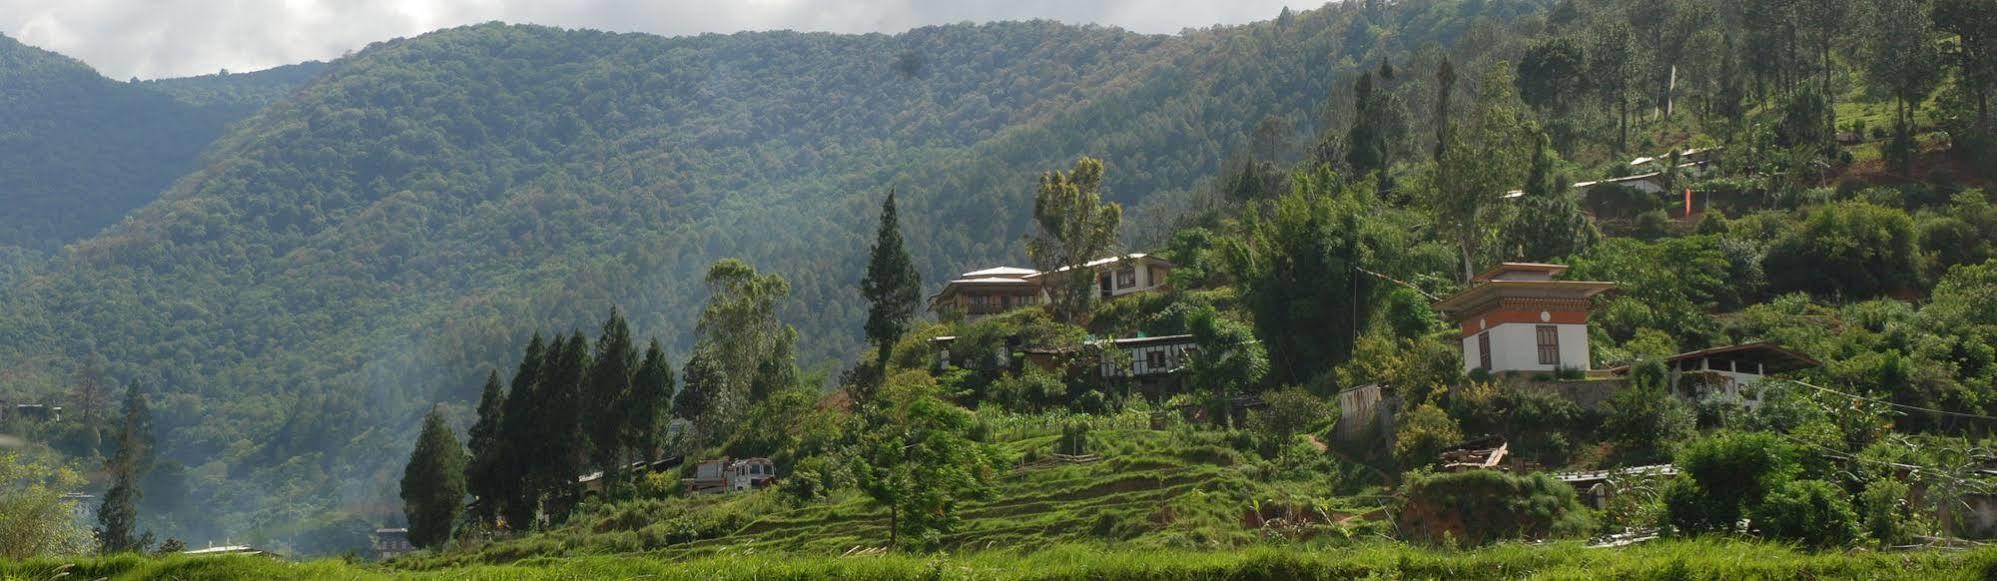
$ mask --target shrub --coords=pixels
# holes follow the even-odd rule
[[[1850,544],[1862,536],[1857,516],[1842,490],[1827,482],[1819,480],[1790,481],[1771,492],[1754,512],[1752,521],[1763,536],[1773,539],[1796,541],[1813,548],[1832,548]]]
[[[1265,439],[1280,441],[1297,434],[1313,431],[1332,419],[1336,412],[1333,405],[1301,388],[1294,386],[1266,393],[1263,397],[1268,406],[1252,411],[1248,423],[1250,429],[1261,433]]]
[[[1604,432],[1623,462],[1639,464],[1656,462],[1668,458],[1668,451],[1672,445],[1692,434],[1696,426],[1696,418],[1690,407],[1667,391],[1664,366],[1656,360],[1636,365],[1632,385],[1615,394],[1607,404],[1608,412],[1604,422]]]
[[[1436,456],[1441,449],[1462,440],[1463,435],[1457,422],[1440,408],[1431,403],[1425,403],[1407,411],[1400,419],[1395,433],[1394,452],[1395,459],[1403,468],[1429,465],[1436,461]]]
[[[1889,477],[1882,477],[1869,482],[1860,496],[1864,512],[1864,525],[1868,534],[1883,546],[1888,546],[1904,544],[1913,537],[1914,519],[1908,502],[1909,488],[1907,484]]]
[[[1474,470],[1466,472],[1420,476],[1410,481],[1401,520],[1405,533],[1436,541],[1452,538],[1471,545],[1479,545],[1503,539],[1538,539],[1576,534],[1588,529],[1588,520],[1573,487],[1542,473],[1521,476],[1497,471]]]
[[[1723,432],[1713,436],[1692,442],[1679,451],[1677,462],[1681,475],[1665,492],[1666,525],[1678,533],[1735,532],[1742,515],[1753,514],[1770,492],[1792,479],[1798,470],[1799,450],[1773,434]]]

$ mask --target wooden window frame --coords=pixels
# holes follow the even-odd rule
[[[1554,325],[1537,325],[1535,329],[1538,362],[1542,365],[1551,365],[1557,367],[1561,365],[1560,350],[1558,327]]]

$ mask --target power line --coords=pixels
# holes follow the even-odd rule
[[[1871,397],[1848,393],[1792,379],[1780,380],[1793,383],[1821,391],[1853,399],[1873,402],[1896,408],[1950,416],[1997,421],[1997,417],[1977,414],[1936,409],[1898,403]]]

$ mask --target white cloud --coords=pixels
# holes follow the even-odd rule
[[[1048,18],[1073,23],[1097,23],[1150,33],[1172,33],[1184,28],[1270,19],[1286,4],[1303,9],[1323,0],[537,0],[0,0],[0,31],[35,46],[79,58],[112,78],[181,76],[212,73],[220,69],[253,70],[308,60],[327,60],[375,41],[415,35],[436,29],[493,20],[668,35],[779,29],[840,32],[897,32],[918,26],[959,22]]]

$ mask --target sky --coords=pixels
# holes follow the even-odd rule
[[[373,42],[467,24],[494,21],[673,35],[779,29],[852,33],[875,32],[895,33],[923,25],[1044,18],[1073,23],[1097,23],[1145,33],[1174,33],[1183,29],[1273,19],[1286,4],[1298,10],[1317,6],[1327,0],[0,0],[0,31],[27,44],[83,60],[111,79],[191,76],[227,70],[241,72],[312,60],[329,60]]]

